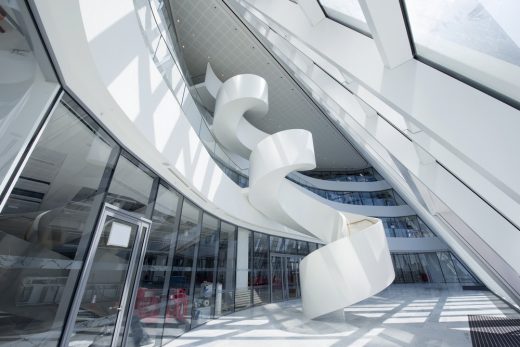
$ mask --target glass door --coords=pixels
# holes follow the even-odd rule
[[[287,289],[286,298],[290,300],[291,299],[295,299],[300,297],[300,293],[299,270],[299,263],[302,257],[294,256],[288,256],[286,259],[287,281]]]
[[[127,320],[134,290],[135,275],[142,260],[147,239],[150,222],[144,219],[133,215],[110,205],[106,204],[92,242],[85,266],[61,346],[114,346],[121,345],[127,324]]]
[[[271,294],[272,302],[277,302],[285,300],[285,294],[286,278],[285,280],[286,273],[284,270],[284,263],[285,257],[272,255],[271,258]]]
[[[299,276],[299,264],[302,257],[300,256],[296,256],[277,254],[275,255],[271,254],[271,294],[272,302],[276,302],[299,298],[301,296]]]

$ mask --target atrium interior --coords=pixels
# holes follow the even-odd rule
[[[520,136],[520,2],[513,0],[116,0],[0,0],[0,307],[0,347],[181,346],[520,346]]]

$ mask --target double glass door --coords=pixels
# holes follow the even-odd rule
[[[140,273],[140,269],[150,227],[150,221],[135,216],[110,205],[106,203],[92,242],[78,288],[77,295],[72,307],[70,316],[61,346],[120,346],[125,345],[125,334],[132,324],[138,324],[127,317],[132,317],[133,299],[137,281],[136,274]]]
[[[299,298],[301,296],[299,276],[299,264],[302,258],[301,256],[271,254],[271,294],[272,302],[276,302]]]

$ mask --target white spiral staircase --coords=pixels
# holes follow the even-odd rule
[[[388,286],[394,279],[394,271],[382,223],[379,219],[338,211],[314,198],[312,193],[286,179],[287,175],[293,171],[313,169],[316,165],[312,135],[309,131],[301,129],[286,130],[270,135],[256,128],[244,117],[263,117],[268,111],[268,86],[264,79],[255,75],[237,75],[220,84],[208,63],[206,82],[216,96],[216,102],[212,131],[219,142],[230,151],[250,160],[248,197],[251,204],[268,217],[293,229],[320,239],[325,245],[305,257],[300,264],[300,278],[303,309],[305,316],[312,319],[343,308],[376,294]]]

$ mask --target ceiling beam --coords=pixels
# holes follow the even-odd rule
[[[413,58],[412,48],[411,48],[405,21],[399,0],[358,0],[363,11],[364,15],[385,67],[392,69]]]

